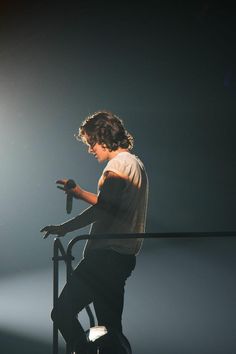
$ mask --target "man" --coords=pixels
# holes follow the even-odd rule
[[[108,162],[98,183],[98,195],[84,190],[78,185],[70,190],[64,189],[67,193],[71,193],[73,197],[87,201],[91,206],[74,218],[60,225],[50,225],[45,227],[40,231],[45,233],[44,238],[51,234],[61,236],[90,224],[92,224],[90,233],[95,237],[87,241],[84,251],[84,257],[72,274],[70,281],[66,284],[58,300],[58,305],[52,310],[52,319],[56,322],[59,329],[72,351],[79,354],[88,354],[88,345],[84,331],[77,318],[77,314],[87,305],[93,301],[96,314],[98,325],[105,326],[109,333],[118,333],[122,335],[122,317],[125,281],[130,275],[135,266],[136,258],[142,244],[142,239],[114,239],[100,240],[96,239],[96,234],[115,234],[140,233],[145,232],[146,215],[148,194],[148,180],[142,161],[130,152],[133,146],[133,137],[126,131],[122,121],[116,116],[110,112],[104,111],[99,111],[88,117],[82,124],[76,137],[88,145],[88,152],[94,155],[99,163]],[[117,347],[112,349],[112,354],[119,354],[123,351]],[[65,187],[68,180],[63,179],[56,182]]]

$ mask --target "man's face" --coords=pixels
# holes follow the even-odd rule
[[[85,133],[85,137],[88,147],[88,151],[89,153],[94,155],[94,156],[98,161],[100,163],[104,162],[109,159],[109,151],[105,146],[98,143],[92,144],[90,142],[89,136],[86,134]]]
[[[98,161],[100,163],[107,161],[109,158],[109,150],[104,146],[98,143],[97,142],[94,146],[89,145],[88,150],[89,153],[94,155],[94,156]]]

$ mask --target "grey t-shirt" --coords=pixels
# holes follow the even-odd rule
[[[95,234],[116,234],[139,233],[144,233],[145,231],[146,218],[148,195],[148,178],[143,164],[139,158],[129,152],[121,152],[108,162],[103,172],[98,184],[98,190],[101,188],[105,180],[105,175],[107,171],[113,172],[125,180],[125,186],[119,200],[119,207],[114,217],[110,217],[105,220],[96,222],[92,224],[90,233],[94,235],[94,239],[88,241],[85,247],[84,254],[95,249],[111,249],[123,254],[137,254],[142,246],[143,239],[119,239],[97,240]]]

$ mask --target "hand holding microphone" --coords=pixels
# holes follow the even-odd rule
[[[70,179],[65,179],[61,180],[57,180],[56,183],[58,184],[62,184],[63,186],[64,187],[58,186],[56,187],[62,190],[67,194],[66,203],[66,210],[68,214],[70,214],[72,210],[73,200],[73,193],[70,191],[76,187],[76,184],[74,180]]]

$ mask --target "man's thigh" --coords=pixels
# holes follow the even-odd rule
[[[78,313],[86,306],[93,301],[93,290],[87,281],[87,279],[73,272],[62,291],[58,299],[57,305],[61,308],[63,308],[71,313]]]

